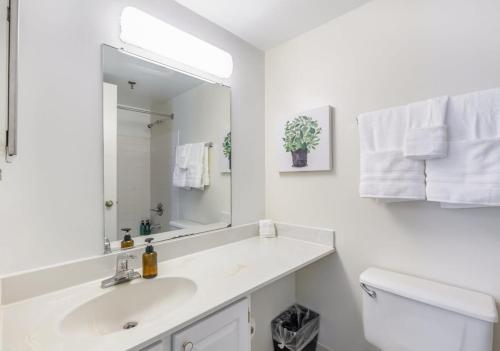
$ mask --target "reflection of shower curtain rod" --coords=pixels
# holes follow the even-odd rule
[[[174,114],[167,114],[153,111],[145,109],[134,107],[133,106],[121,105],[116,105],[118,109],[130,111],[135,112],[152,115],[164,117],[167,117],[173,120],[174,118]]]

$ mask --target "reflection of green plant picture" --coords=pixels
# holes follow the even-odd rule
[[[287,121],[284,129],[283,146],[286,152],[291,152],[292,156],[292,167],[307,167],[307,154],[316,149],[320,142],[320,136],[322,129],[319,125],[318,121],[308,116],[298,116],[292,120]]]
[[[222,146],[223,148],[223,152],[224,156],[228,159],[229,163],[229,169],[231,169],[231,163],[232,145],[231,132],[228,132],[224,138]]]

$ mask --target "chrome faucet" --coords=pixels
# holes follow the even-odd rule
[[[135,256],[131,254],[118,254],[116,262],[116,272],[114,276],[104,280],[100,283],[102,288],[106,288],[127,282],[131,281],[135,279],[141,278],[141,275],[133,269],[129,269],[128,265],[128,261],[135,258]]]

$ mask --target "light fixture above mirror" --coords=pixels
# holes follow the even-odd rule
[[[232,56],[228,53],[190,34],[180,30],[134,7],[127,7],[123,9],[121,16],[121,31],[120,38],[123,42],[151,52],[172,61],[219,78],[226,79],[230,77],[233,71],[233,63]]]

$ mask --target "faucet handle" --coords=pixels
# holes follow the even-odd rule
[[[117,260],[124,260],[135,259],[136,257],[136,255],[128,253],[122,253],[118,255],[117,256]]]

